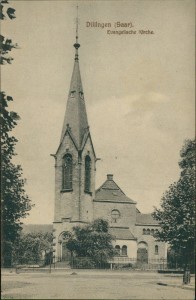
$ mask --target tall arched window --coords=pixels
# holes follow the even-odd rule
[[[147,235],[150,235],[150,229],[148,228],[146,232]]]
[[[124,245],[122,247],[122,255],[127,256],[127,247],[128,246]]]
[[[155,255],[158,255],[158,245],[155,245]]]
[[[86,156],[85,159],[85,192],[90,192],[91,190],[91,160],[89,156]]]
[[[118,245],[116,245],[115,248],[117,251],[117,255],[121,256],[120,255],[120,246]]]
[[[143,229],[143,235],[146,235],[146,229]]]
[[[71,190],[72,188],[72,158],[71,154],[66,154],[63,159],[63,189],[67,190]]]

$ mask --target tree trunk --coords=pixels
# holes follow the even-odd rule
[[[188,263],[188,256],[186,252],[184,256],[185,258],[184,269],[183,280],[183,284],[185,284],[185,285],[190,283],[190,269]]]

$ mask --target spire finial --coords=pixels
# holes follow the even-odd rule
[[[78,22],[79,24],[78,17],[78,4],[76,8],[77,9],[77,13],[76,22],[76,44],[78,41]]]
[[[74,46],[76,50],[75,55],[75,60],[78,60],[78,49],[80,46],[80,44],[78,42],[78,22],[79,24],[78,17],[78,4],[76,8],[77,10],[76,25],[76,44],[75,42]]]

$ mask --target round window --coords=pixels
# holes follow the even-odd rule
[[[117,218],[118,220],[120,216],[120,212],[116,209],[114,209],[115,210],[112,210],[111,214],[112,218],[116,223],[117,220]]]

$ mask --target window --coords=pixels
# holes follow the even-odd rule
[[[117,255],[121,256],[120,255],[120,246],[118,245],[116,245],[115,248],[117,251]]]
[[[149,235],[150,235],[150,229],[147,229],[147,230],[146,234]]]
[[[122,250],[122,254],[123,256],[127,256],[127,246],[125,245],[123,245]]]
[[[151,235],[155,236],[154,235],[154,229],[151,229]]]
[[[111,214],[112,218],[116,224],[117,221],[120,217],[120,213],[117,209],[113,209],[115,210],[112,210]]]
[[[158,255],[158,245],[155,245],[155,255]]]
[[[75,97],[75,91],[71,91],[70,95],[71,97]]]
[[[83,100],[84,96],[84,95],[82,91],[79,92],[80,98],[82,98]]]
[[[90,192],[91,190],[90,185],[91,187],[91,160],[89,156],[86,156],[85,161],[85,192]]]
[[[63,184],[62,188],[65,190],[71,190],[72,188],[72,156],[70,154],[66,154],[64,157],[63,162]]]
[[[146,235],[146,229],[143,229],[143,235]]]

